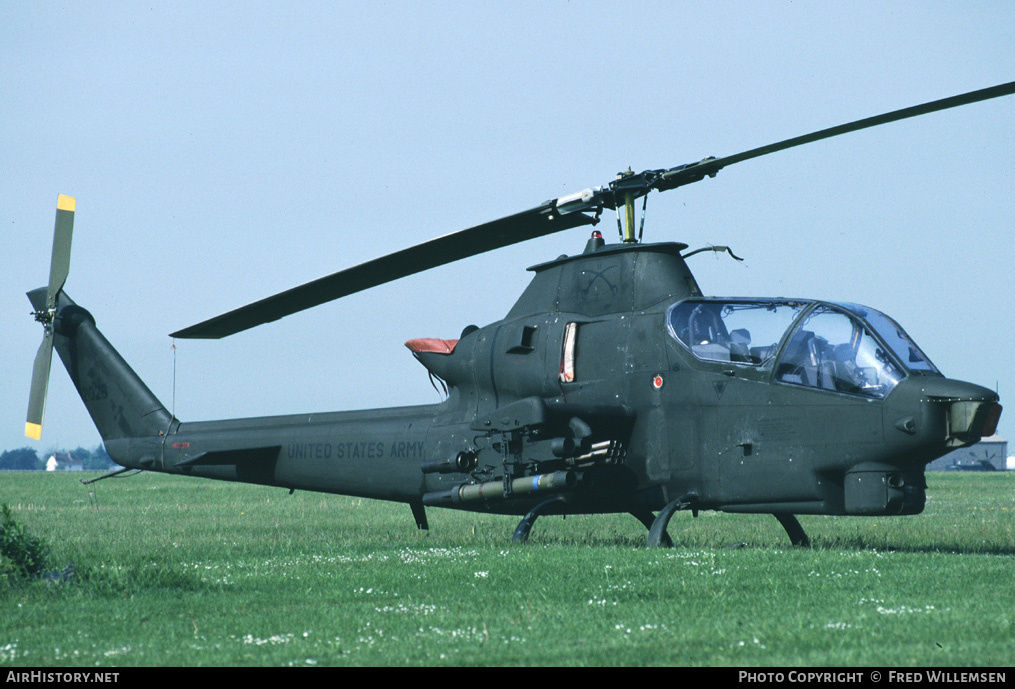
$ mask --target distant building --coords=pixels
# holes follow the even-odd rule
[[[928,464],[926,468],[929,471],[988,470],[987,464],[995,470],[1003,471],[1007,469],[1007,460],[1008,452],[1007,441],[998,435],[994,435],[983,439],[973,446],[958,449]]]
[[[83,463],[79,460],[74,459],[69,453],[62,454],[58,453],[53,453],[46,462],[46,471],[83,471]]]

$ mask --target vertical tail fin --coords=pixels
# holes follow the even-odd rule
[[[53,343],[102,438],[106,441],[129,438],[154,437],[169,430],[172,416],[96,327],[94,318],[88,311],[77,305],[61,290],[59,294],[53,326]],[[47,296],[46,287],[27,293],[36,309],[41,309],[45,304]]]

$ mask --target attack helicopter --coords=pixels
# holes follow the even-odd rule
[[[877,310],[851,303],[806,299],[705,297],[685,261],[693,254],[685,243],[642,243],[635,203],[653,191],[668,191],[712,177],[732,164],[850,132],[1015,93],[1014,82],[851,122],[729,156],[636,173],[628,170],[606,184],[545,202],[529,210],[434,239],[307,283],[172,333],[177,338],[221,338],[357,292],[480,253],[565,230],[597,225],[605,210],[615,210],[622,241],[611,245],[595,230],[580,253],[532,266],[532,281],[503,319],[484,327],[468,326],[457,339],[424,338],[406,342],[412,354],[447,392],[447,399],[434,405],[184,423],[168,411],[98,330],[94,317],[65,293],[76,199],[59,195],[49,285],[27,293],[45,333],[35,361],[25,435],[40,439],[52,354],[56,349],[120,472],[135,469],[357,496],[408,504],[418,528],[428,529],[427,506],[522,516],[513,539],[524,542],[539,515],[629,513],[646,525],[649,545],[672,545],[666,527],[677,510],[773,514],[796,546],[810,544],[795,515],[913,515],[925,508],[925,464],[957,447],[968,446],[994,433],[1002,410],[998,395],[985,387],[947,378],[894,320]]]

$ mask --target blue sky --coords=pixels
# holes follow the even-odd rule
[[[78,198],[69,295],[93,312],[100,328],[165,404],[184,421],[437,402],[426,373],[401,343],[414,337],[457,337],[464,326],[501,319],[529,280],[525,267],[584,247],[582,228],[452,264],[220,341],[178,341],[175,356],[167,333],[286,288],[424,240],[532,207],[544,200],[608,182],[618,170],[659,168],[732,153],[859,118],[1015,79],[1015,3],[828,2],[542,2],[209,2],[10,2],[0,5],[0,256],[0,315],[6,337],[0,368],[0,448],[94,446],[100,440],[60,365],[54,365],[42,442],[22,437],[33,356],[42,337],[23,292],[46,283],[57,193]],[[689,263],[708,294],[812,297],[865,303],[896,317],[945,374],[997,388],[1008,407],[999,432],[1015,438],[1012,271],[1015,260],[1015,98],[1008,97],[826,141],[729,167],[714,179],[649,198],[646,240],[729,245],[746,263],[700,254]]]

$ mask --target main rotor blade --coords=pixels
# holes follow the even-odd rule
[[[438,238],[330,275],[172,333],[172,337],[216,339],[242,331],[365,289],[487,251],[578,226],[594,224],[602,208],[616,208],[654,190],[669,190],[712,176],[724,167],[756,157],[866,128],[1014,93],[1015,86],[1013,82],[854,121],[722,158],[711,158],[665,170],[650,170],[635,174],[629,173],[606,185],[547,202],[537,208]],[[595,210],[596,219],[583,214]]]
[[[326,276],[172,333],[173,338],[218,339],[366,289],[488,251],[579,226],[594,224],[596,219],[576,212],[567,214],[557,213],[554,201],[548,201],[536,208],[434,239]]]
[[[712,158],[663,172],[653,188],[663,191],[701,180],[705,176],[714,176],[720,169],[733,164],[779,151],[860,130],[1002,96],[1015,94],[1015,81],[1004,84],[930,102],[832,127],[721,158]]]

